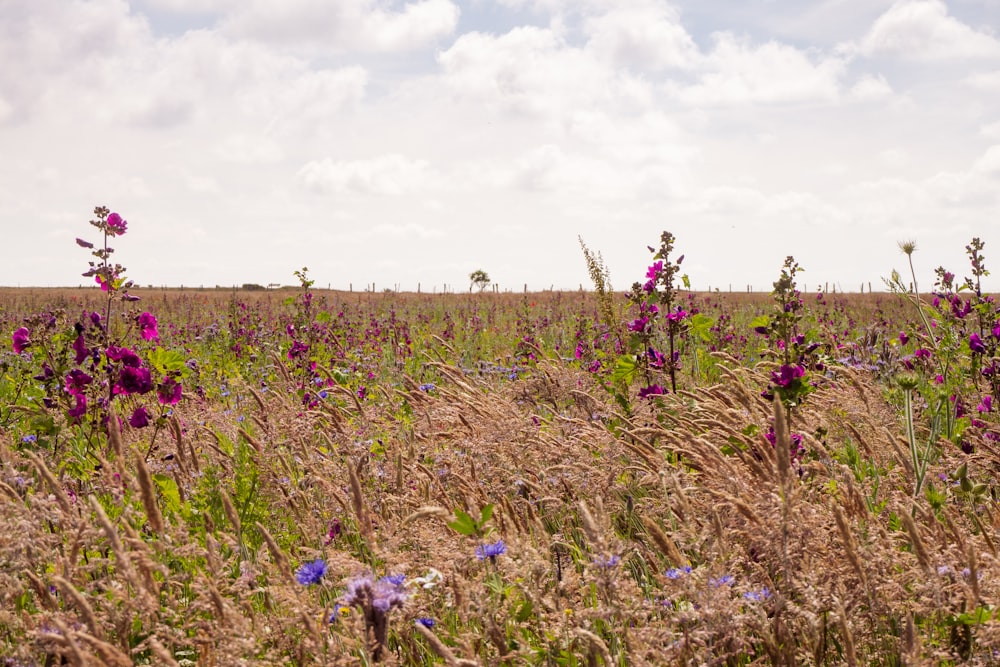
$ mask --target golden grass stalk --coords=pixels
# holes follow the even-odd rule
[[[224,488],[219,487],[219,492],[224,511],[228,520],[238,535],[242,533],[242,527],[240,519],[232,500]]]
[[[118,417],[114,411],[109,408],[108,421],[108,435],[110,445],[116,456],[120,459],[123,457],[124,447]]]
[[[855,541],[844,516],[839,506],[834,505],[833,508],[835,520],[843,543],[848,560],[855,571],[865,589],[868,590],[868,580],[858,555]]]
[[[856,667],[858,663],[853,635],[848,623],[846,612],[842,605],[837,616],[844,642],[844,656],[849,667]]]
[[[673,565],[679,567],[687,563],[687,559],[683,555],[674,542],[653,520],[647,517],[643,516],[641,520],[646,530],[660,551],[668,560]]]
[[[65,598],[71,600],[73,604],[78,610],[86,625],[90,628],[90,632],[97,638],[104,637],[102,629],[92,608],[84,597],[75,587],[72,583],[58,575],[54,575],[53,580]]]
[[[371,534],[371,524],[365,510],[364,498],[359,477],[353,465],[347,465],[350,482],[352,507],[358,520],[360,526],[365,536],[370,538]]]
[[[69,515],[72,511],[72,507],[68,498],[56,479],[46,465],[43,460],[32,452],[26,450],[25,454],[51,489],[55,497],[56,501],[63,513]]]
[[[916,556],[923,570],[929,574],[931,570],[930,560],[923,541],[920,535],[917,527],[913,519],[908,511],[902,511],[899,513]]]
[[[266,528],[260,522],[256,522],[255,526],[267,545],[269,551],[272,559],[289,581],[293,578],[291,570],[287,560],[276,541]]]
[[[130,657],[113,645],[88,633],[81,631],[74,631],[74,637],[82,640],[93,647],[97,652],[100,657],[102,666],[107,667],[132,667],[135,663]]]
[[[72,630],[58,617],[52,617],[52,622],[58,630],[60,634],[52,633],[44,633],[43,636],[55,640],[69,648],[71,660],[78,667],[86,667],[92,663],[87,660],[84,653],[75,640]]]
[[[150,648],[158,659],[159,664],[163,665],[166,667],[180,667],[179,663],[175,660],[173,656],[163,644],[154,636],[150,636],[147,641]]]
[[[156,493],[151,475],[143,457],[136,451],[135,461],[141,500],[150,528],[156,533],[162,535],[164,528],[163,518],[156,500]]]

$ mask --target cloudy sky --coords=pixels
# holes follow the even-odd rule
[[[615,287],[624,289],[642,275],[662,229],[673,231],[693,287],[769,288],[789,253],[806,269],[803,288],[828,283],[850,291],[906,266],[896,242],[913,238],[922,288],[940,264],[963,276],[968,268],[963,247],[976,235],[985,241],[990,288],[1000,290],[1000,0],[275,0],[0,0],[0,221],[5,237],[0,285],[77,285],[89,257],[73,238],[97,239],[88,223],[94,205],[105,204],[130,221],[114,256],[140,285],[294,284],[293,271],[307,265],[320,287],[468,288],[468,273],[481,267],[504,289],[576,288],[589,282],[577,237],[605,257]]]

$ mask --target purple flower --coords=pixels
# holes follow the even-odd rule
[[[969,338],[969,344],[970,350],[974,353],[978,354],[982,354],[986,352],[986,348],[982,341],[980,337],[977,333],[972,333]]]
[[[481,561],[488,558],[494,562],[498,556],[505,554],[507,549],[505,544],[502,539],[493,543],[480,545],[476,547],[475,552],[476,557]]]
[[[24,327],[21,327],[14,331],[12,339],[13,341],[13,351],[18,354],[21,354],[31,344],[30,337],[30,333],[28,329]]]
[[[309,350],[309,346],[301,342],[296,340],[288,351],[287,355],[289,359],[294,359],[300,356],[305,353]]]
[[[297,582],[306,586],[319,583],[327,571],[327,565],[323,559],[317,559],[317,560],[301,565],[295,574]]]
[[[149,392],[152,388],[152,384],[151,375],[149,369],[142,367],[123,366],[119,372],[118,380],[114,387],[114,393],[127,395],[134,394],[144,394]]]
[[[85,389],[92,381],[92,377],[80,369],[74,369],[67,374],[66,379],[65,388],[68,393],[75,396],[83,396]]]
[[[783,388],[792,385],[795,381],[804,376],[805,370],[803,366],[799,365],[782,365],[778,371],[772,371],[771,376],[772,382],[774,386]]]
[[[72,347],[74,351],[75,355],[74,359],[76,364],[80,364],[89,357],[89,352],[86,346],[83,335],[78,335],[74,341]]]
[[[157,327],[158,323],[155,316],[148,312],[144,312],[138,317],[138,322],[140,329],[142,338],[147,341],[152,340],[157,340],[159,336]]]
[[[658,384],[654,384],[640,389],[638,393],[639,398],[648,398],[666,394],[666,389]]]
[[[992,408],[992,400],[993,400],[991,395],[984,395],[980,403],[977,407],[977,411],[981,413],[986,413],[991,412]]]
[[[726,574],[721,577],[712,579],[708,582],[714,587],[719,587],[725,585],[731,585],[734,580],[734,576]]]
[[[75,394],[76,404],[73,408],[69,409],[67,413],[73,423],[78,423],[81,417],[87,413],[87,402],[86,397],[82,394]]]
[[[688,565],[681,568],[670,568],[665,572],[665,576],[670,579],[676,580],[692,572],[692,567]]]
[[[416,619],[416,623],[421,625],[429,629],[433,628],[435,624],[435,619],[428,617],[421,617]]]
[[[122,218],[118,213],[114,212],[108,216],[107,223],[110,232],[114,235],[121,235],[125,233],[127,229],[127,221]]]
[[[178,403],[182,396],[182,385],[171,377],[167,377],[157,387],[157,395],[160,403],[166,405],[174,405]]]
[[[898,339],[901,345],[905,345],[908,343],[909,339],[908,335],[904,332],[900,332]]]
[[[649,320],[647,316],[642,316],[637,318],[627,325],[628,330],[639,333],[644,332]]]
[[[120,361],[124,366],[136,368],[141,367],[141,360],[135,352],[128,348],[112,346],[106,349],[106,354],[109,359],[113,361]]]
[[[145,407],[140,406],[133,412],[128,421],[129,424],[134,428],[140,429],[146,427],[149,423],[149,415]]]

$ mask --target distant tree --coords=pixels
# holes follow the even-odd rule
[[[261,291],[265,289],[262,285],[254,283],[243,283],[241,289],[248,291]]]
[[[490,284],[491,280],[486,272],[478,268],[469,275],[470,281],[470,292],[473,286],[477,286],[481,293]]]

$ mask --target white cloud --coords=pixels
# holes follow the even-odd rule
[[[947,5],[941,0],[900,0],[875,21],[868,33],[860,43],[860,51],[866,55],[888,55],[904,59],[925,60],[968,58],[992,58],[1000,56],[1000,42],[991,35],[974,29],[949,15]]]
[[[713,49],[704,59],[699,83],[688,86],[674,84],[668,85],[677,97],[688,104],[698,106],[718,106],[752,104],[792,104],[808,102],[830,102],[838,99],[840,82],[845,70],[845,61],[835,57],[820,57],[816,62],[804,51],[773,41],[758,45],[751,44],[749,40],[727,32],[713,34]]]
[[[892,95],[893,91],[891,86],[882,75],[865,74],[851,87],[850,94],[852,98],[862,101],[870,101],[883,99]]]
[[[391,52],[411,50],[434,42],[453,33],[457,25],[461,10],[449,0],[422,0],[406,4],[400,12],[384,9],[372,0],[284,0],[278,3],[271,0],[250,0],[235,6],[233,11],[223,23],[224,30],[231,35],[284,45],[291,49],[334,53],[347,52]]]
[[[411,159],[399,154],[388,154],[369,159],[350,161],[335,161],[329,158],[309,162],[300,169],[299,178],[307,189],[324,194],[339,193],[353,193],[367,195],[400,195],[425,191],[436,186],[439,179],[427,161]]]
[[[668,5],[655,5],[629,6],[618,6],[602,15],[588,18],[584,24],[584,31],[588,38],[587,46],[602,58],[615,64],[635,70],[657,70],[667,68],[684,68],[692,66],[700,55],[696,44],[680,22],[679,14]]]
[[[970,75],[964,79],[964,82],[973,87],[986,92],[996,93],[1000,92],[1000,69],[988,72],[981,72]]]

